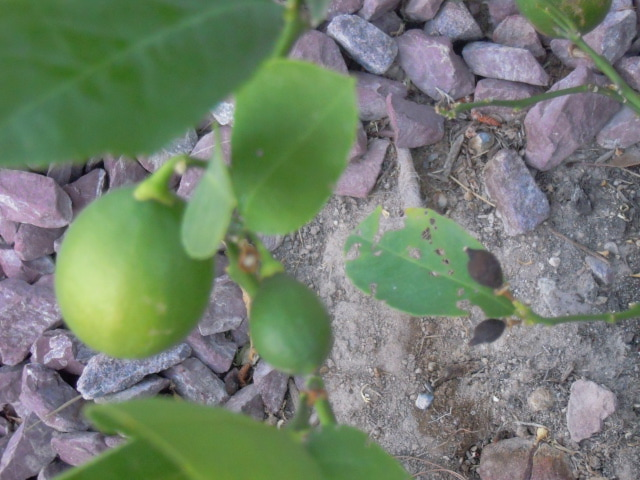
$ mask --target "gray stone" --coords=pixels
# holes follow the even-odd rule
[[[32,362],[41,364],[55,370],[63,370],[75,375],[80,375],[84,369],[84,364],[80,362],[76,359],[80,343],[78,339],[68,330],[64,329],[57,329],[44,332],[32,345],[30,349],[31,357]]]
[[[147,358],[130,360],[113,358],[101,353],[91,357],[77,383],[77,389],[85,399],[93,399],[97,397],[123,390],[137,383],[147,375],[160,372],[183,361],[191,354],[191,349],[186,343],[182,343],[159,354]]]
[[[420,104],[391,95],[387,97],[387,107],[395,145],[400,148],[415,148],[433,144],[441,140],[444,135],[444,117],[436,113],[433,106]]]
[[[492,0],[483,2],[487,7],[489,18],[492,24],[497,26],[501,22],[508,16],[512,15],[519,14],[519,11],[514,0]]]
[[[451,41],[444,37],[427,36],[422,30],[413,29],[406,32],[396,39],[399,50],[399,64],[413,83],[422,91],[437,101],[441,101],[444,93],[456,100],[474,92],[475,78],[459,56],[454,53]]]
[[[563,96],[541,102],[532,107],[525,117],[524,124],[527,140],[525,158],[528,164],[540,170],[548,170],[558,165],[579,147],[591,141],[612,116],[620,109],[620,105],[612,99],[595,93],[582,93]],[[602,80],[585,67],[578,67],[566,77],[555,84],[551,89],[552,91],[584,84],[597,84]]]
[[[339,179],[334,190],[335,194],[355,197],[360,198],[365,198],[374,187],[380,172],[381,166],[385,158],[390,141],[386,139],[373,139],[369,144],[368,152],[360,159],[351,161]]]
[[[10,438],[0,460],[0,478],[10,480],[25,480],[36,475],[48,464],[54,459],[56,455],[50,444],[54,430],[46,425],[34,414],[29,414]]]
[[[88,429],[90,424],[83,417],[81,411],[83,401],[76,401],[61,409],[58,408],[78,396],[76,391],[62,379],[56,371],[36,363],[26,364],[23,370],[22,381],[22,388],[20,396],[20,401],[23,406],[34,413],[47,425],[59,431],[65,432],[83,430]]]
[[[491,159],[487,163],[484,170],[484,178],[487,191],[496,204],[496,208],[503,221],[505,232],[509,235],[516,235],[533,230],[549,216],[550,208],[548,200],[536,184],[533,178],[520,157],[514,150],[501,150]]]
[[[150,155],[142,155],[137,157],[138,161],[146,171],[150,172],[155,172],[171,158],[171,157],[182,154],[189,154],[197,143],[198,137],[194,129],[189,129],[184,135],[174,140],[158,152]]]
[[[273,252],[282,245],[284,239],[284,235],[266,235],[258,233],[258,237],[268,251]],[[355,150],[357,144],[352,147],[352,151]]]
[[[216,121],[220,126],[232,126],[234,122],[235,112],[235,101],[232,97],[231,99],[225,100],[219,103],[211,112],[211,113]]]
[[[213,373],[206,365],[196,358],[191,357],[163,372],[163,375],[171,380],[175,389],[176,393],[185,399],[196,403],[208,405],[219,405],[228,399],[228,395],[225,388],[224,382]]]
[[[415,21],[425,21],[430,20],[435,17],[443,2],[443,0],[408,0],[404,8],[404,12],[407,17],[408,18]]]
[[[434,18],[426,23],[424,27],[424,32],[428,35],[438,35],[447,37],[452,41],[467,41],[479,39],[483,37],[482,31],[468,9],[464,2],[453,0],[446,0],[437,14]]]
[[[505,80],[487,78],[481,80],[477,83],[474,95],[474,101],[478,101],[495,99],[500,100],[517,100],[543,93],[543,89],[540,87],[518,82],[513,82]],[[506,121],[510,121],[518,117],[522,116],[522,112],[526,112],[530,107],[518,110],[508,107],[489,106],[485,107],[475,108],[471,112],[478,112],[483,114],[497,116],[501,120]]]
[[[640,56],[634,56],[632,57],[627,57],[623,58],[616,63],[615,66],[618,71],[623,78],[630,86],[636,90],[640,90]]]
[[[615,63],[622,57],[629,48],[636,34],[637,24],[637,18],[634,9],[630,8],[620,10],[612,9],[603,21],[593,30],[583,36],[584,41],[599,54],[603,55],[610,63]],[[582,52],[574,47],[570,41],[561,39],[554,39],[550,44],[553,53],[566,65],[572,68],[582,65],[594,68],[592,60]]]
[[[362,8],[363,0],[332,0],[329,6],[327,13],[327,20],[329,21],[336,16],[344,14],[351,14],[355,13]]]
[[[529,50],[501,45],[490,42],[471,42],[462,49],[462,56],[469,67],[476,75],[543,86],[549,82],[549,76]]]
[[[92,170],[75,181],[63,187],[64,191],[71,197],[74,218],[83,209],[94,200],[101,196],[104,192],[106,187],[107,175],[106,170],[99,168]]]
[[[24,261],[22,267],[28,282],[36,283],[39,282],[42,277],[49,276],[53,274],[55,270],[55,264],[51,255],[45,255],[32,260]]]
[[[226,373],[230,368],[233,362],[237,349],[235,342],[229,340],[221,333],[212,335],[202,336],[196,328],[187,338],[187,342],[191,347],[193,351],[193,355],[200,360],[214,372],[220,374]]]
[[[26,358],[31,346],[44,331],[61,325],[63,321],[52,290],[43,286],[32,286],[23,281],[15,279],[7,279],[0,282],[0,354],[3,365],[16,365]]]
[[[327,33],[335,40],[361,65],[369,72],[380,75],[386,72],[392,64],[398,52],[398,47],[395,40],[367,21],[356,15],[340,15],[332,19],[327,28]]]
[[[238,368],[234,367],[223,377],[225,388],[228,395],[232,396],[238,391],[240,387],[239,380],[239,372]]]
[[[150,174],[135,160],[124,156],[115,157],[107,156],[104,159],[104,166],[108,175],[109,183],[109,189],[112,190],[119,187],[135,184],[137,184]]]
[[[289,376],[285,373],[278,370],[261,360],[257,365],[253,374],[253,380],[263,401],[266,411],[273,414],[277,414],[282,408],[287,388]]]
[[[570,395],[567,410],[567,426],[572,440],[576,442],[589,438],[602,430],[604,420],[616,410],[617,400],[613,392],[591,381],[583,380],[577,380],[571,385]]]
[[[362,8],[359,10],[358,15],[367,20],[373,20],[394,9],[399,5],[401,0],[364,0]]]
[[[591,256],[585,257],[585,262],[589,267],[594,276],[601,282],[606,285],[612,284],[615,279],[615,272],[610,264],[598,258]]]
[[[347,74],[347,67],[343,57],[338,46],[332,38],[322,32],[315,30],[310,30],[300,36],[294,44],[289,54],[289,58],[308,61],[335,71],[340,73]]]
[[[264,406],[262,399],[255,384],[250,384],[240,390],[226,402],[225,407],[226,408],[231,411],[248,415],[260,421],[264,420],[265,417]]]
[[[509,15],[493,30],[492,39],[495,43],[518,48],[523,48],[530,51],[536,58],[540,59],[546,57],[546,52],[540,41],[539,37],[535,29],[527,19],[521,15]]]
[[[57,228],[47,229],[28,224],[21,224],[15,236],[15,240],[14,249],[19,258],[23,261],[28,261],[33,260],[42,256],[54,253],[54,241],[60,237],[64,233],[64,228]]]
[[[125,389],[115,393],[105,395],[94,399],[95,403],[101,404],[108,403],[119,403],[139,398],[146,398],[153,397],[170,386],[171,383],[169,379],[153,374],[146,377],[131,387]]]
[[[47,465],[39,472],[36,480],[54,480],[54,478],[71,468],[71,465],[67,464],[62,461],[58,459],[53,459],[55,460]]]
[[[51,440],[51,447],[63,462],[73,466],[78,466],[88,461],[94,457],[108,449],[105,439],[105,435],[98,432],[75,432],[65,433],[55,432]]]
[[[242,291],[238,285],[230,279],[228,275],[225,274],[215,278],[214,285],[211,295],[208,307],[198,325],[200,333],[204,336],[210,335],[235,329],[240,325],[243,319],[247,317],[246,306],[243,299]]]
[[[596,136],[596,142],[601,146],[608,149],[619,148],[625,149],[639,142],[640,142],[640,117],[629,106],[624,106],[613,116]]]
[[[0,404],[13,404],[19,401],[22,382],[22,371],[25,364],[20,364],[18,365],[4,365],[0,366]]]
[[[6,219],[21,223],[27,223],[44,228],[56,228],[63,227],[69,224],[72,218],[72,208],[70,198],[54,180],[39,174],[16,170],[0,169],[0,214]]]
[[[406,97],[408,90],[406,86],[400,82],[388,79],[383,77],[361,72],[353,72],[352,75],[357,81],[357,88],[359,115],[360,119],[365,121],[378,120],[388,116],[386,102],[386,98],[390,93],[399,97]]]

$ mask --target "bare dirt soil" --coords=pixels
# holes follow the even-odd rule
[[[549,430],[548,443],[570,455],[577,479],[600,479],[637,480],[640,470],[640,320],[625,321],[618,324],[576,323],[558,326],[512,327],[495,343],[473,347],[467,345],[474,327],[483,317],[473,312],[468,318],[415,318],[396,311],[356,289],[345,275],[344,244],[351,231],[380,204],[394,219],[403,217],[403,191],[412,186],[400,183],[394,148],[390,149],[376,188],[366,200],[334,196],[316,220],[287,238],[276,252],[291,273],[318,291],[332,313],[336,342],[323,373],[339,421],[361,428],[404,463],[418,479],[480,479],[476,471],[484,445],[502,438],[534,435],[540,425]],[[496,210],[482,199],[487,199],[481,173],[488,156],[473,157],[464,143],[451,172],[455,180],[441,181],[437,177],[454,140],[470,126],[492,132],[505,147],[522,148],[522,137],[518,122],[498,128],[458,121],[449,123],[444,142],[411,152],[425,206],[434,207],[460,223],[498,257],[515,296],[541,314],[552,315],[619,310],[640,299],[640,279],[631,275],[640,273],[640,184],[637,167],[629,169],[601,166],[609,152],[595,148],[581,148],[565,164],[549,172],[537,174],[536,180],[551,202],[551,217],[533,232],[515,237],[506,236]],[[577,444],[571,440],[565,421],[570,385],[577,379],[593,380],[614,392],[618,400],[617,411],[605,421],[602,432]],[[596,277],[586,261],[589,256],[601,257],[610,268],[608,283]],[[415,400],[428,383],[434,387],[434,402],[427,410],[416,409]]]

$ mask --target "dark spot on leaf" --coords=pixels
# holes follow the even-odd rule
[[[450,264],[450,262],[448,258],[443,258],[442,261],[443,264],[448,265]]]
[[[496,319],[488,319],[479,323],[474,330],[474,334],[469,342],[469,346],[473,346],[484,343],[491,343],[498,339],[503,333],[506,327],[506,325],[504,321]]]
[[[450,270],[446,273],[448,273],[448,275],[453,276],[455,274],[454,270]]]
[[[431,233],[429,228],[425,228],[427,229],[423,230],[422,235],[421,235],[423,239],[428,241],[431,242]]]
[[[431,271],[430,274],[434,277],[439,277],[439,273],[434,271]]]
[[[434,218],[430,218],[429,221],[432,226],[435,225],[436,221]]]
[[[498,288],[502,286],[503,282],[503,276],[500,264],[496,257],[491,253],[485,250],[465,248],[466,252],[469,256],[469,260],[467,266],[469,274],[475,281],[484,286],[494,288]]]
[[[444,256],[445,255],[445,251],[443,249],[439,248],[435,250],[435,253],[440,256]]]

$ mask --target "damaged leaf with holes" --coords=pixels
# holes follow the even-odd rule
[[[466,249],[484,249],[482,245],[452,220],[446,218],[429,209],[413,208],[406,210],[404,227],[380,233],[382,208],[378,207],[370,216],[365,219],[348,239],[345,246],[347,275],[358,288],[395,308],[417,316],[463,316],[468,314],[462,302],[478,306],[490,317],[507,317],[515,311],[511,300],[496,294],[492,288],[480,284],[472,278],[467,268],[468,258]]]

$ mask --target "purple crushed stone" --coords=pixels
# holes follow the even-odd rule
[[[90,424],[83,416],[81,412],[83,401],[77,401],[59,410],[57,409],[77,396],[77,392],[61,378],[57,372],[40,364],[32,363],[26,365],[23,370],[20,400],[23,407],[33,412],[48,426],[62,432],[85,430],[89,428]]]
[[[83,209],[94,200],[101,196],[105,190],[107,178],[107,172],[101,168],[97,168],[92,170],[75,181],[63,187],[64,191],[68,194],[71,199],[74,217]]]
[[[25,359],[31,346],[43,332],[62,324],[62,319],[52,289],[42,286],[30,285],[23,281],[15,279],[7,279],[0,282],[0,354],[4,365],[16,365]]]
[[[108,449],[105,439],[105,435],[98,432],[71,432],[67,433],[55,432],[51,440],[51,447],[62,461],[71,466],[78,466],[88,461],[97,455]]]
[[[0,214],[6,219],[20,223],[27,223],[44,228],[57,228],[67,226],[72,218],[72,207],[70,198],[54,180],[39,174],[23,171],[0,169]]]
[[[381,166],[386,156],[390,141],[386,139],[374,139],[370,142],[368,152],[360,159],[351,161],[339,179],[334,190],[335,195],[351,196],[358,198],[365,198],[374,187],[380,172]]]
[[[396,38],[399,50],[398,59],[400,65],[414,85],[435,100],[440,102],[443,93],[450,96],[454,99],[459,99],[473,92],[475,85],[475,78],[460,56],[454,53],[451,41],[444,37],[427,36],[422,30],[413,29]],[[434,68],[435,64],[439,68]]]
[[[135,160],[124,156],[116,157],[108,156],[104,158],[104,166],[108,176],[109,186],[110,190],[120,187],[139,183],[150,174]]]
[[[289,54],[290,59],[305,60],[338,72],[345,74],[347,73],[347,67],[343,57],[338,46],[332,38],[322,32],[315,30],[310,30],[299,37],[293,46]]]
[[[25,480],[35,475],[55,458],[56,454],[51,447],[51,441],[54,430],[46,425],[34,414],[28,414],[21,424],[11,437],[0,459],[0,478],[10,480]]]

